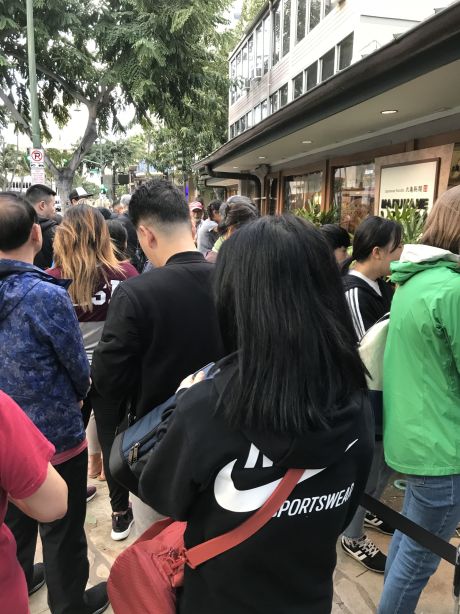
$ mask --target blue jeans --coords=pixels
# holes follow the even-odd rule
[[[401,532],[396,531],[391,542],[387,559],[383,591],[378,609],[378,614],[414,614],[421,592],[439,565],[440,558],[421,546]],[[402,513],[416,523],[447,541],[451,538],[460,519],[460,475],[438,477],[422,476],[408,476],[407,485]]]

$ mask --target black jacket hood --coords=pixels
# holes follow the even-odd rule
[[[361,427],[363,412],[371,416],[367,391],[358,392],[352,397],[336,408],[333,418],[327,428],[315,430],[301,435],[289,434],[278,434],[247,429],[243,430],[244,436],[277,465],[284,468],[322,468],[333,465],[341,458],[348,448],[356,443]],[[214,384],[223,403],[225,404],[225,393],[227,386],[237,374],[237,368],[236,354],[232,354],[217,363]]]
[[[42,233],[51,228],[54,226],[58,226],[58,223],[53,219],[46,218],[38,216],[38,222],[41,228],[42,232]]]

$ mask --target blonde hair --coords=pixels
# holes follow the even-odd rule
[[[106,270],[110,269],[117,272],[122,270],[116,258],[106,223],[101,213],[89,205],[79,203],[66,211],[61,224],[57,227],[54,243],[54,257],[55,265],[61,269],[62,276],[73,280],[69,288],[69,293],[74,305],[78,306],[85,311],[92,311],[93,307],[92,298],[102,274],[107,283]]]
[[[421,240],[421,243],[448,250],[456,254],[460,253],[460,186],[456,186],[443,193],[437,200],[428,216]]]

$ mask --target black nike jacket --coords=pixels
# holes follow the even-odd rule
[[[215,410],[218,400],[237,368],[231,356],[220,363],[221,370],[214,379],[202,382],[182,393],[167,432],[150,459],[141,478],[140,490],[143,500],[163,514],[188,522],[185,538],[186,547],[190,547],[224,533],[240,524],[262,506],[288,468],[306,468],[303,477],[276,514],[260,531],[238,546],[192,570],[186,566],[184,588],[179,592],[178,604],[180,614],[330,614],[334,592],[332,577],[336,562],[336,541],[353,516],[366,483],[373,451],[373,420],[365,391],[338,408],[330,428],[301,436],[232,430]]]

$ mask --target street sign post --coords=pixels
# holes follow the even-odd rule
[[[31,181],[31,185],[38,184],[45,184],[45,172],[44,157],[44,153],[43,149],[37,148],[32,148],[30,152],[30,159]]]

